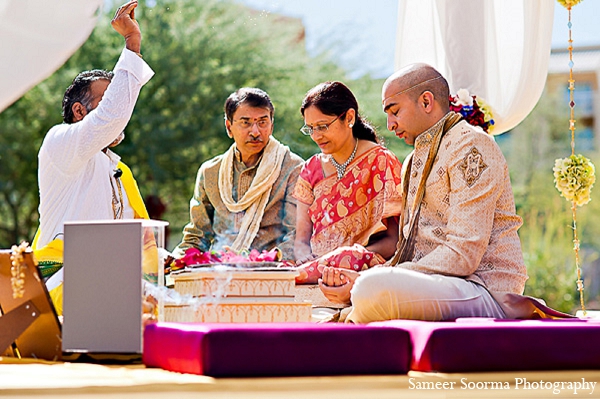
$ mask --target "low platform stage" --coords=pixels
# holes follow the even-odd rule
[[[141,365],[111,366],[93,364],[49,362],[0,358],[0,396],[5,397],[25,398],[42,396],[47,399],[60,398],[177,398],[314,398],[375,398],[379,399],[392,398],[579,398],[600,398],[600,370],[473,373],[427,373],[411,371],[406,375],[372,376],[246,378],[217,378],[173,372]],[[334,352],[332,348],[321,348],[324,355]]]

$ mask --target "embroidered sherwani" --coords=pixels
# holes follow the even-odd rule
[[[442,137],[439,149],[426,182],[425,191],[420,210],[411,260],[400,263],[395,267],[386,267],[366,270],[356,281],[352,290],[352,309],[346,320],[358,323],[392,319],[445,320],[463,317],[483,317],[508,318],[510,307],[505,306],[504,299],[512,295],[521,298],[527,276],[517,232],[523,221],[516,213],[507,164],[499,148],[491,136],[461,120]],[[435,133],[435,126],[417,137],[414,150],[404,163],[406,170],[403,176],[410,179],[406,196],[409,210],[414,208],[416,196]],[[404,213],[401,223],[402,234],[406,237],[409,232],[409,221],[415,216]],[[450,114],[437,123],[443,123]]]
[[[438,154],[426,183],[426,189],[420,212],[413,261],[404,263],[401,267],[416,271],[462,277],[480,284],[492,291],[522,294],[527,276],[517,230],[522,224],[521,218],[516,214],[508,167],[504,157],[494,139],[481,130],[461,121],[446,133],[442,140]],[[432,132],[425,132],[416,139],[409,176],[408,203],[413,203],[432,139]],[[405,223],[403,233],[408,235],[408,227]]]
[[[202,164],[198,172],[193,196],[190,202],[190,223],[184,227],[182,241],[173,252],[174,258],[182,257],[186,249],[194,246],[204,252],[213,249],[218,250],[233,243],[239,232],[245,212],[231,213],[222,201],[218,183],[219,169],[224,155],[220,155]],[[289,151],[284,157],[279,177],[272,188],[257,235],[252,243],[252,248],[260,251],[269,250],[277,246],[282,250],[284,259],[293,259],[293,248],[295,236],[296,201],[291,195],[304,161],[297,155]],[[258,166],[246,167],[242,161],[237,149],[233,164],[233,199],[237,201],[248,191],[256,174]]]

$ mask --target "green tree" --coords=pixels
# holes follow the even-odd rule
[[[45,132],[53,125],[61,121],[60,110],[61,96],[56,94],[57,87],[51,82],[44,82],[33,89],[0,114],[0,247],[5,248],[22,240],[31,240],[34,231],[38,224],[38,217],[37,208],[39,203],[37,177],[37,154]]]
[[[270,93],[275,105],[275,136],[306,158],[319,150],[309,139],[298,132],[303,123],[299,110],[300,102],[307,90],[323,80],[344,79],[344,71],[323,57],[309,57],[304,48],[303,29],[300,20],[275,18],[229,1],[158,0],[141,2],[137,13],[143,34],[142,54],[156,74],[142,91],[131,121],[126,130],[127,138],[116,150],[132,168],[143,195],[156,194],[168,205],[168,211],[163,217],[171,223],[173,233],[178,233],[189,218],[188,204],[197,170],[202,162],[222,152],[232,144],[225,133],[222,107],[227,96],[237,88],[245,86],[259,87]],[[122,38],[113,31],[109,23],[115,7],[107,7],[92,35],[64,66],[0,115],[0,236],[0,246],[6,247],[23,239],[31,239],[37,225],[38,190],[36,156],[44,136],[51,126],[61,122],[60,109],[62,94],[74,76],[82,70],[98,68],[112,69],[123,46]]]

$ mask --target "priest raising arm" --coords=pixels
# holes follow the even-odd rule
[[[117,9],[111,25],[125,39],[125,47],[113,71],[93,70],[80,73],[66,90],[63,100],[63,123],[52,127],[45,137],[39,152],[39,166],[38,175],[40,194],[40,225],[33,243],[33,248],[40,265],[54,265],[44,276],[48,277],[53,273],[47,284],[59,313],[61,308],[62,276],[62,258],[64,221],[98,220],[148,217],[136,183],[130,171],[110,149],[124,140],[124,130],[130,119],[141,88],[155,74],[140,56],[142,37],[134,12],[138,5],[137,1],[130,1]],[[154,274],[157,270],[155,265],[153,270],[144,270],[145,275]]]

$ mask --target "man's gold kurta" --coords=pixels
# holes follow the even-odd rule
[[[190,223],[184,227],[182,242],[172,251],[176,258],[182,257],[186,249],[194,246],[202,251],[223,249],[224,246],[230,246],[235,240],[239,232],[245,212],[231,213],[222,201],[218,183],[219,169],[224,155],[220,155],[202,164],[198,172],[193,196],[190,202]],[[293,259],[293,249],[295,236],[296,200],[291,196],[304,160],[290,151],[283,160],[279,178],[275,181],[260,224],[260,228],[252,244],[252,248],[259,250],[269,250],[276,246],[282,250],[284,259]],[[247,168],[241,160],[241,155],[237,150],[233,165],[233,197],[236,201],[248,191],[255,176],[259,164]]]

